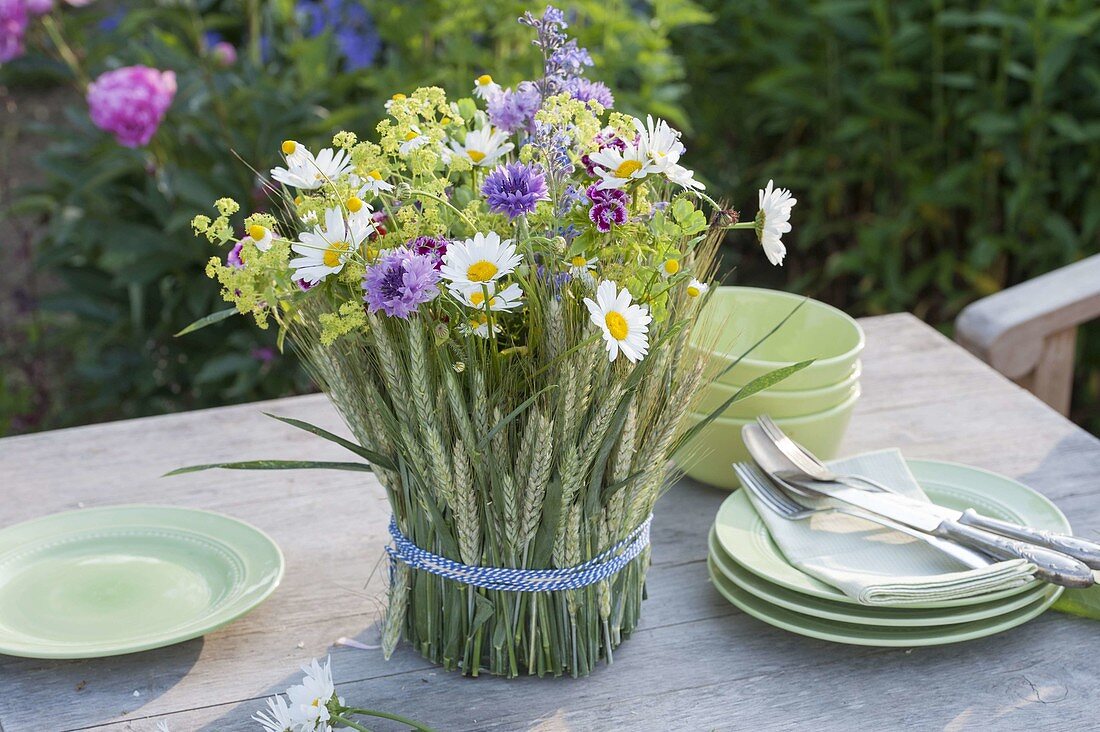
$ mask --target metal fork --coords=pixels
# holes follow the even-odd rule
[[[821,508],[808,507],[794,500],[784,489],[802,493],[785,482],[778,485],[760,471],[756,466],[745,463],[734,463],[733,468],[741,483],[746,489],[771,511],[782,518],[794,521],[802,520],[817,515],[836,513],[863,519],[900,532],[925,543],[974,569],[984,568],[993,563],[992,559],[974,550],[939,538],[868,512],[837,507]]]
[[[875,480],[859,475],[840,475],[833,472],[814,455],[793,440],[767,415],[761,415],[755,420],[775,446],[802,472],[815,481],[824,482],[833,482],[861,489],[871,488],[876,491],[894,492],[891,488]]]

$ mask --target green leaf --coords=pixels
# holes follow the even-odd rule
[[[390,470],[396,470],[395,463],[390,459],[378,453],[304,421],[272,414],[264,412],[265,415],[333,442],[349,450],[366,459],[376,466]]]
[[[227,308],[227,309],[210,314],[195,321],[175,334],[176,338],[198,330],[210,325],[226,319],[238,313],[237,308]]]
[[[1095,585],[1085,589],[1066,589],[1052,607],[1057,611],[1094,620],[1100,620],[1100,585]]]
[[[740,389],[731,397],[702,420],[697,423],[680,438],[672,451],[673,455],[690,442],[707,426],[726,410],[729,406],[750,396],[771,387],[813,363],[812,359],[774,370],[751,381]]]
[[[281,470],[304,469],[330,469],[366,472],[373,472],[372,466],[365,463],[309,461],[270,460],[258,460],[253,461],[218,463],[190,466],[176,469],[167,473],[162,477],[166,477],[217,468],[241,470]]]

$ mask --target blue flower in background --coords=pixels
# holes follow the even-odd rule
[[[352,0],[299,0],[296,7],[303,20],[303,31],[307,37],[312,38],[331,31],[348,70],[358,70],[372,66],[377,59],[382,43],[369,11],[359,3]]]

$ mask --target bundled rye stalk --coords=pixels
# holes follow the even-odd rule
[[[768,212],[743,225],[713,202],[679,161],[684,149],[677,132],[660,120],[647,122],[605,110],[613,101],[607,88],[578,76],[588,55],[565,38],[562,13],[550,7],[541,17],[525,16],[547,61],[543,79],[506,90],[481,76],[473,98],[449,103],[440,88],[395,95],[373,143],[343,131],[317,155],[291,140],[282,144],[287,166],[272,170],[282,211],[249,215],[238,238],[231,222],[239,207],[227,198],[217,202],[218,218],[195,217],[195,227],[212,241],[234,246],[226,262],[213,258],[207,268],[237,312],[252,314],[263,328],[273,319],[346,420],[355,443],[294,420],[285,421],[343,445],[367,462],[319,463],[315,467],[373,471],[387,492],[393,514],[389,603],[382,636],[387,658],[403,637],[428,659],[464,673],[584,675],[634,631],[638,623],[649,560],[648,527],[655,502],[669,481],[668,460],[684,438],[679,427],[702,374],[684,345],[704,303],[720,239],[729,228],[754,228],[766,241]],[[222,467],[309,468],[300,461],[222,464]]]

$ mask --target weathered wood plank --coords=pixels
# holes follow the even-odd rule
[[[1050,615],[1008,635],[962,645],[911,652],[847,647],[813,641],[775,630],[736,611],[710,588],[705,578],[706,529],[724,493],[685,480],[661,500],[654,526],[654,567],[641,630],[616,653],[616,663],[586,680],[468,680],[440,672],[405,647],[388,663],[378,653],[331,646],[340,635],[375,644],[385,572],[370,574],[382,554],[388,512],[381,487],[368,474],[209,472],[161,480],[162,473],[186,463],[279,456],[345,460],[340,448],[262,416],[262,411],[294,416],[346,434],[323,397],[305,397],[0,440],[0,474],[4,475],[0,525],[75,507],[139,501],[210,508],[243,518],[272,533],[288,557],[285,583],[269,601],[245,618],[203,639],[141,654],[93,661],[53,662],[0,657],[0,725],[8,732],[41,731],[41,709],[53,710],[49,729],[152,730],[160,718],[182,731],[255,729],[247,719],[266,697],[294,680],[298,663],[332,652],[341,693],[362,703],[405,713],[446,729],[648,729],[848,727],[857,719],[867,728],[897,728],[908,719],[916,728],[1015,728],[1090,727],[1096,703],[1091,681],[1100,673],[1100,658],[1089,649],[1100,637],[1100,625]],[[912,317],[901,315],[864,320],[868,335],[863,398],[844,444],[847,452],[898,445],[910,456],[959,460],[1019,477],[1056,499],[1081,533],[1100,535],[1100,508],[1095,503],[1100,443]],[[1033,682],[1046,703],[1027,702]]]

